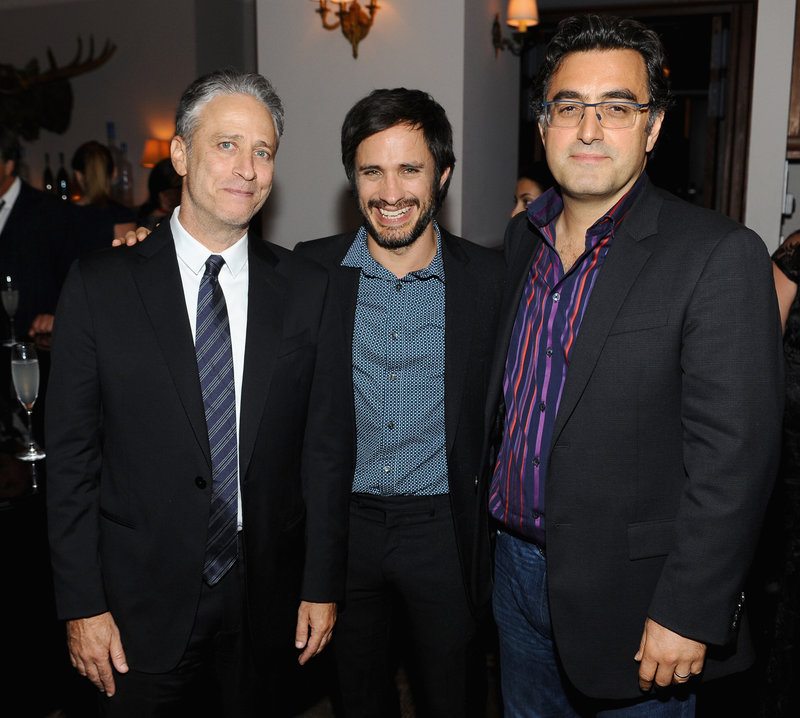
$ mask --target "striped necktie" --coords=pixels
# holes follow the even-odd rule
[[[195,347],[211,455],[212,473],[212,493],[206,553],[203,575],[209,585],[215,585],[234,563],[237,557],[237,476],[238,472],[235,394],[230,326],[224,294],[218,280],[220,270],[225,262],[220,255],[211,255],[207,261],[198,294]]]

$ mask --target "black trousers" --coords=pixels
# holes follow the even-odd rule
[[[114,673],[116,692],[113,697],[100,696],[100,715],[110,718],[248,718],[255,715],[252,702],[254,673],[245,624],[244,573],[241,550],[240,559],[214,587],[203,584],[197,613],[186,651],[177,666],[169,672],[156,674],[137,671],[132,667],[127,674]]]
[[[463,581],[448,495],[380,497],[356,494],[351,499],[348,565],[345,603],[335,626],[333,643],[343,709],[347,718],[387,718],[397,713],[397,699],[392,680],[394,664],[390,650],[394,606],[399,601],[406,616],[412,647],[412,662],[408,665],[418,717],[445,718],[481,715],[485,701],[481,704],[482,667],[476,639],[477,623],[470,610]]]

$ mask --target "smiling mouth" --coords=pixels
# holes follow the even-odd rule
[[[411,209],[411,205],[393,210],[382,208],[377,208],[379,212],[384,218],[392,220],[400,218],[407,214]]]

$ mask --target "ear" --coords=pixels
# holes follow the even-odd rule
[[[188,149],[186,142],[183,137],[177,135],[172,138],[170,146],[170,152],[172,163],[176,171],[181,177],[185,177],[187,173]]]
[[[442,174],[440,179],[439,190],[443,187],[450,176],[452,171],[452,167],[448,167]]]
[[[650,153],[655,146],[661,129],[664,117],[664,113],[662,110],[656,117],[648,134],[646,145],[646,153]]]
[[[540,119],[537,123],[537,125],[542,143],[546,148],[546,127],[544,122]]]

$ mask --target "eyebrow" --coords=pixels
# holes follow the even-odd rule
[[[417,169],[422,169],[426,166],[424,162],[415,163],[413,162],[406,162],[404,163],[400,163],[399,167],[402,169],[410,168]],[[369,165],[358,165],[358,171],[375,170],[384,170],[383,166],[378,164],[373,164]]]
[[[638,98],[632,91],[626,88],[619,88],[606,91],[600,95],[600,101],[604,101],[616,99],[629,101],[638,103]],[[586,95],[576,91],[566,89],[558,92],[552,99],[552,101],[565,100],[569,100],[586,101]]]
[[[212,136],[212,142],[229,141],[235,141],[239,142],[243,140],[244,136],[240,134],[217,133]],[[256,140],[253,146],[262,146],[272,148],[271,144],[265,140]]]

